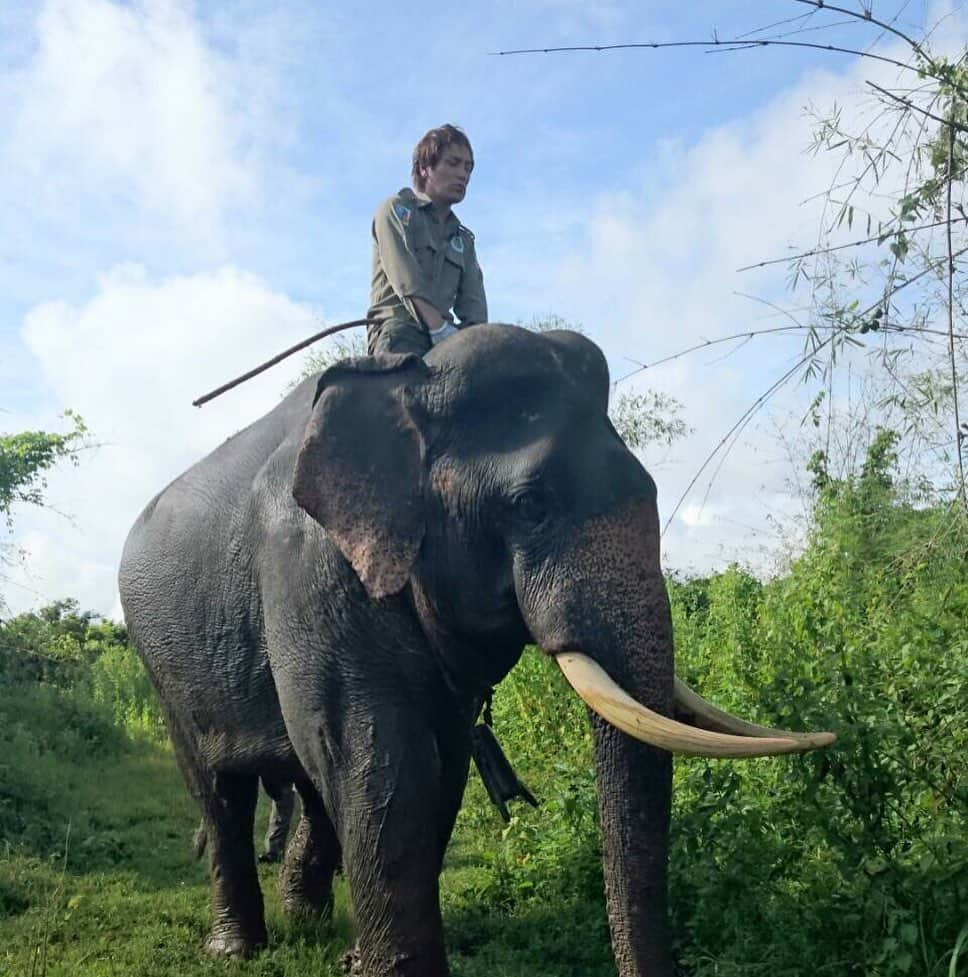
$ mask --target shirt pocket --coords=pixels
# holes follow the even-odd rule
[[[463,240],[459,234],[455,234],[444,245],[444,259],[442,265],[440,288],[448,310],[452,307],[456,299],[464,271],[465,253]]]
[[[418,221],[412,223],[407,232],[407,245],[428,282],[432,282],[435,276],[435,269],[437,254],[437,246],[427,227],[422,222]]]

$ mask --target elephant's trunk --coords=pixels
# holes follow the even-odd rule
[[[558,562],[544,602],[536,603],[529,616],[529,628],[542,647],[561,662],[573,663],[577,652],[590,656],[636,701],[656,715],[672,716],[674,705],[674,664],[669,604],[658,561],[658,522],[654,503],[647,498],[632,501],[619,511],[588,522]],[[602,698],[588,695],[594,737],[606,896],[613,949],[620,977],[672,977],[673,966],[667,910],[667,864],[672,766],[672,754],[656,746],[638,741],[598,713],[604,712]]]
[[[619,977],[671,977],[673,966],[667,910],[667,863],[672,767],[671,753],[634,739],[590,710],[595,747],[606,898],[613,950]],[[647,604],[654,611],[637,631],[637,646],[625,657],[621,684],[638,702],[659,714],[670,714],[673,703],[673,666],[671,628],[664,587],[659,579],[651,584]]]

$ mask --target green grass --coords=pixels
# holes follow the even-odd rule
[[[206,864],[193,861],[189,846],[198,815],[168,750],[143,741],[132,744],[118,756],[62,765],[42,805],[44,818],[60,836],[48,851],[34,842],[6,848],[0,856],[0,973],[6,977],[151,977],[238,974],[262,977],[341,976],[341,957],[354,940],[345,882],[337,879],[334,919],[323,925],[291,920],[281,911],[275,885],[276,867],[260,866],[269,933],[269,948],[252,960],[230,964],[208,958],[202,948],[211,918]],[[486,903],[494,847],[500,844],[503,825],[495,811],[464,820],[449,853],[442,896],[452,965],[457,977],[525,977],[594,977],[614,974],[601,905],[576,904],[503,910]],[[471,811],[486,803],[481,785],[471,784]],[[269,804],[261,797],[256,839],[264,830]]]
[[[51,977],[127,975],[224,974],[225,963],[207,958],[201,949],[210,922],[209,889],[205,865],[191,859],[191,836],[199,816],[184,787],[170,751],[146,744],[134,745],[121,756],[64,771],[62,810],[47,816],[60,821],[64,835],[56,852],[8,850],[0,861],[0,973],[14,977],[45,974]],[[344,890],[338,892],[334,920],[323,928],[289,921],[280,910],[274,884],[275,868],[260,867],[266,899],[271,948],[255,960],[236,965],[235,973],[256,975],[339,974],[338,959],[351,937]],[[264,828],[266,805],[260,806],[259,828]]]
[[[324,925],[289,919],[279,908],[274,866],[260,866],[269,934],[269,947],[252,961],[228,963],[206,957],[203,947],[211,920],[207,866],[191,857],[191,841],[198,817],[165,740],[158,709],[136,657],[123,637],[78,615],[66,604],[0,624],[0,977],[80,977],[235,974],[335,977],[354,936],[345,882],[337,878],[334,917]],[[542,828],[541,815],[516,806],[513,823],[506,828],[473,774],[442,879],[442,901],[452,970],[459,977],[500,974],[509,977],[595,977],[613,974],[599,880],[593,880],[591,894],[568,885],[573,878],[586,879],[587,857],[576,858],[571,820],[564,817],[559,835]],[[532,656],[495,710],[516,762],[534,787],[541,783],[548,816],[564,810],[550,785],[560,775],[535,751],[521,750],[520,739],[560,724],[563,705],[551,700],[528,728],[516,730],[534,698],[533,683],[547,680],[547,662]],[[260,844],[268,812],[268,800],[261,795],[255,839]],[[570,699],[566,709],[583,720]]]

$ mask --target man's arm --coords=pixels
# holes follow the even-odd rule
[[[487,322],[488,318],[487,304],[482,271],[477,259],[473,236],[467,233],[468,244],[465,248],[464,269],[454,306],[454,310],[462,326],[472,325]]]
[[[422,324],[429,330],[437,329],[444,323],[444,317],[426,297],[431,294],[431,289],[409,244],[405,222],[414,218],[407,215],[409,209],[390,198],[379,207],[373,225],[373,231],[379,253],[381,264],[391,287],[401,300],[414,320]]]

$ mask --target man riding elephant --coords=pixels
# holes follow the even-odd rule
[[[381,203],[373,220],[371,306],[367,318],[377,321],[368,327],[368,353],[426,354],[434,345],[463,328],[488,321],[487,302],[473,233],[458,220],[451,207],[464,199],[474,165],[474,152],[464,131],[447,123],[424,134],[412,152],[412,189],[404,188]],[[490,797],[506,822],[509,816],[505,802],[517,796],[536,806],[536,800],[518,778],[505,757],[487,721],[475,728],[473,757]],[[455,324],[452,309],[460,324]]]
[[[461,328],[487,321],[487,301],[473,233],[458,220],[451,207],[464,199],[475,161],[468,137],[457,127],[449,124],[427,131],[414,149],[412,167],[413,189],[405,188],[382,202],[372,224],[373,250],[370,319],[377,321],[368,327],[368,351],[424,354],[434,345]]]

